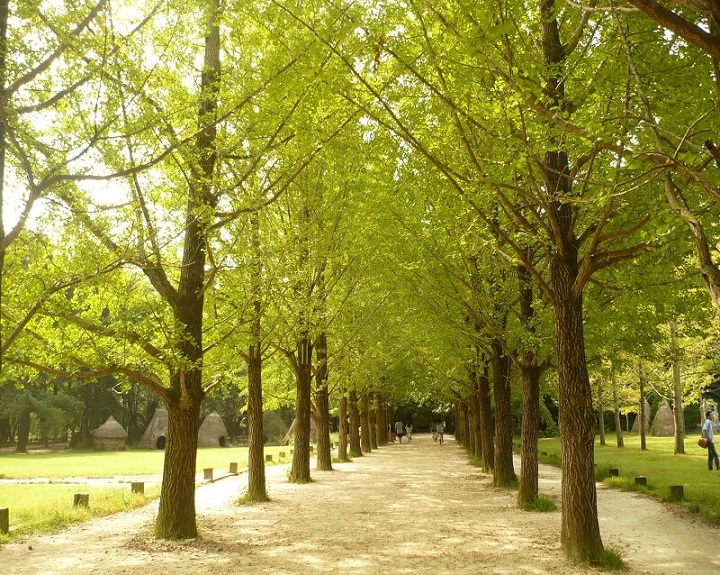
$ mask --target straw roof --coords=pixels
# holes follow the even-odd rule
[[[200,427],[198,434],[198,446],[224,446],[228,436],[228,432],[220,415],[215,410],[205,418]]]
[[[162,447],[158,443],[158,439],[167,435],[168,421],[168,415],[167,410],[160,408],[155,411],[152,418],[139,442],[139,445],[154,448]]]
[[[660,407],[653,421],[651,431],[651,435],[656,436],[674,436],[675,432],[675,424],[673,411],[670,406],[667,400],[663,399]]]
[[[645,426],[645,432],[648,432],[650,428],[650,404],[646,399],[643,404],[644,420]],[[633,424],[632,431],[634,433],[639,433],[640,418],[638,413]]]
[[[93,433],[95,438],[105,438],[124,439],[128,436],[127,432],[120,423],[116,421],[112,415],[111,415],[105,423],[96,429]]]

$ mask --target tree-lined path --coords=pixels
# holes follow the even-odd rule
[[[338,464],[333,472],[314,472],[313,484],[299,485],[286,482],[287,465],[268,468],[268,489],[272,502],[248,506],[234,505],[247,476],[229,477],[197,489],[197,505],[201,539],[178,542],[161,541],[150,538],[157,502],[141,510],[94,521],[57,533],[3,546],[0,555],[6,573],[29,575],[68,573],[78,574],[158,574],[231,573],[270,574],[345,573],[416,574],[420,573],[515,574],[579,574],[599,571],[569,565],[564,558],[558,541],[560,513],[534,513],[517,510],[515,491],[493,488],[491,478],[468,465],[465,454],[451,439],[441,446],[421,434],[410,444],[392,444],[348,463]],[[599,518],[604,540],[625,557],[631,574],[675,575],[720,573],[720,566],[715,547],[720,531],[670,512],[665,506],[641,496],[599,488]],[[559,498],[560,478],[558,469],[540,466],[540,492]]]

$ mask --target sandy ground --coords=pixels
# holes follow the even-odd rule
[[[230,574],[300,574],[323,573],[384,574],[547,574],[570,575],[598,571],[569,565],[562,556],[558,541],[560,513],[530,513],[516,508],[516,492],[493,488],[490,478],[468,465],[464,452],[451,440],[440,446],[428,436],[416,436],[411,444],[391,444],[349,463],[336,464],[333,472],[312,471],[314,482],[302,486],[286,482],[287,466],[268,467],[267,482],[271,502],[243,507],[233,503],[245,486],[246,475],[227,477],[198,488],[196,501],[201,537],[193,541],[173,542],[156,541],[149,536],[157,502],[142,509],[83,524],[52,535],[34,537],[0,547],[0,573],[14,575],[157,574],[187,575],[199,573]],[[621,553],[630,567],[627,573],[661,575],[720,575],[720,560],[717,555],[720,532],[645,497],[599,487],[599,517],[604,544]],[[558,469],[541,465],[540,492],[559,499],[560,481]]]

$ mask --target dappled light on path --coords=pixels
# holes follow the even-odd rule
[[[241,507],[235,503],[246,483],[246,475],[227,477],[197,489],[196,504],[201,537],[191,541],[156,541],[150,535],[157,503],[137,511],[87,523],[55,534],[3,546],[0,555],[11,574],[30,575],[66,573],[120,575],[221,573],[226,574],[454,574],[573,575],[600,572],[566,563],[559,545],[560,513],[533,513],[517,509],[517,491],[494,488],[491,477],[468,464],[466,455],[450,438],[441,447],[428,436],[417,435],[411,444],[391,444],[348,463],[334,464],[334,472],[312,472],[313,481],[303,486],[286,482],[287,465],[267,467],[269,502]],[[605,544],[623,554],[630,568],[626,573],[653,575],[709,575],[720,572],[713,548],[719,531],[668,513],[663,505],[640,496],[599,488],[600,523]],[[540,467],[540,493],[559,500],[560,478],[557,468]]]

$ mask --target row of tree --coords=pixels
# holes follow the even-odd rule
[[[101,0],[61,5],[0,5],[0,161],[3,222],[0,233],[2,379],[20,384],[37,373],[90,380],[113,375],[122,386],[143,385],[168,407],[169,425],[157,536],[195,537],[194,478],[198,426],[203,402],[212,389],[245,382],[250,448],[250,498],[265,499],[262,412],[266,406],[294,401],[296,419],[291,481],[310,480],[310,417],[318,427],[318,468],[331,468],[328,430],[331,405],[350,426],[341,426],[341,451],[359,454],[387,441],[388,415],[402,399],[458,406],[458,431],[500,486],[513,482],[513,395],[522,401],[520,500],[537,498],[537,441],[543,395],[557,399],[563,452],[562,546],[572,560],[599,562],[604,552],[598,522],[592,457],[595,426],[591,372],[599,381],[629,383],[628,371],[652,364],[659,374],[682,363],[679,340],[662,333],[676,321],[686,342],[711,341],[692,356],[699,366],[713,357],[707,298],[718,307],[720,276],[715,262],[718,174],[714,15],[709,11],[651,12],[668,31],[637,11],[541,0],[531,8],[521,2],[364,2],[253,3],[161,0],[141,9],[128,0]],[[703,381],[699,375],[685,391],[680,377],[672,379],[677,414],[682,391],[698,393]],[[617,405],[637,405],[637,395]]]

